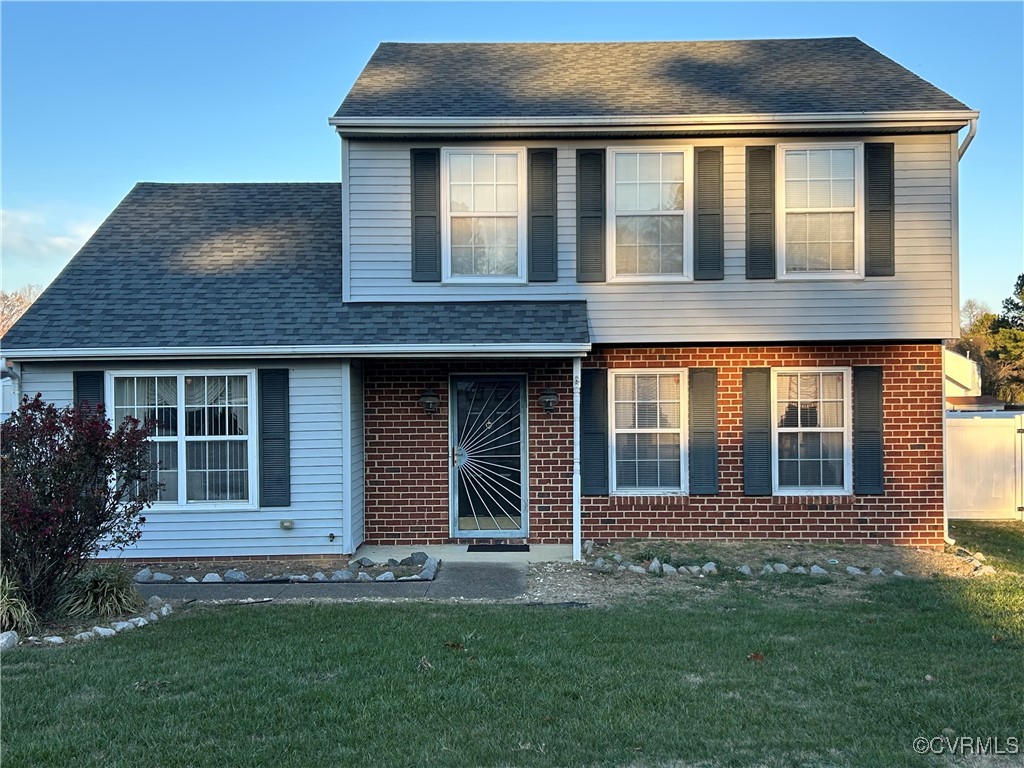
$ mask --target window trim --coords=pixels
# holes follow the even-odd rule
[[[778,202],[775,214],[776,246],[776,278],[780,280],[824,281],[863,280],[865,276],[865,242],[864,221],[866,201],[865,197],[864,141],[848,142],[823,142],[781,143],[776,145],[775,197]],[[849,271],[786,272],[786,185],[785,166],[786,152],[790,150],[812,150],[817,149],[854,149],[854,269]]]
[[[606,258],[606,281],[637,284],[693,282],[695,212],[694,207],[694,145],[682,145],[630,145],[611,146],[606,149],[605,190],[606,195],[605,204],[607,213],[605,222]],[[655,153],[671,152],[683,154],[684,207],[682,212],[683,218],[683,272],[678,275],[618,275],[616,271],[616,253],[615,158],[617,154]],[[649,212],[653,215],[672,215],[665,212]],[[634,215],[646,215],[641,210]]]
[[[256,368],[241,369],[149,369],[109,370],[105,372],[105,402],[109,403],[108,418],[115,428],[114,379],[120,377],[175,377],[178,401],[177,406],[179,434],[175,436],[178,460],[178,501],[157,501],[152,504],[152,511],[183,512],[214,510],[259,511],[259,469],[258,406]],[[248,390],[247,459],[249,471],[249,499],[245,501],[187,501],[186,442],[184,432],[185,417],[184,378],[190,376],[246,376]]]
[[[848,366],[792,367],[772,368],[770,390],[772,439],[771,443],[773,496],[844,496],[853,495],[853,368]],[[777,379],[779,374],[799,374],[802,373],[841,373],[845,374],[843,391],[844,401],[843,454],[844,486],[821,486],[805,487],[779,486],[779,437],[778,394]]]
[[[470,145],[442,147],[440,157],[440,194],[442,285],[519,285],[528,283],[527,265],[528,259],[528,197],[527,150],[525,146]],[[516,154],[518,159],[517,174],[518,206],[517,223],[518,259],[517,274],[513,276],[501,276],[491,275],[473,276],[453,275],[451,260],[451,222],[449,172],[449,157],[453,154]]]
[[[608,370],[607,404],[608,412],[608,479],[610,496],[686,496],[689,492],[688,457],[688,426],[689,422],[688,403],[688,368],[613,368]],[[615,380],[618,375],[637,375],[641,374],[674,374],[680,377],[680,425],[678,430],[680,437],[680,487],[671,489],[661,488],[618,488],[616,466],[616,436],[618,432],[615,425]],[[625,430],[622,434],[645,433],[651,430]],[[666,429],[654,430],[660,433],[674,433],[674,430]]]

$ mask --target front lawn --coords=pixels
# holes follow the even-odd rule
[[[956,541],[958,547],[963,547],[973,552],[981,552],[986,556],[986,561],[998,568],[1014,571],[1019,574],[1024,574],[1024,521],[950,521],[950,534]]]
[[[911,747],[915,737],[1022,737],[1024,676],[1024,578],[1008,575],[976,580],[864,580],[851,589],[847,577],[817,581],[795,575],[747,582],[712,576],[678,597],[601,609],[546,606],[408,603],[265,606],[195,609],[114,639],[76,647],[19,649],[3,655],[2,754],[4,767],[53,765],[98,766],[251,766],[728,765],[915,766],[947,763],[945,758],[918,757]]]

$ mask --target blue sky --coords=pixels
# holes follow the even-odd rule
[[[825,36],[857,36],[982,113],[978,136],[961,164],[961,299],[976,298],[997,309],[1024,267],[1021,214],[1024,207],[1024,3],[632,3],[572,4],[148,3],[4,3],[0,5],[2,82],[2,285],[8,291],[29,283],[47,284],[136,181],[299,181],[339,179],[339,141],[326,123],[379,41],[645,40]]]

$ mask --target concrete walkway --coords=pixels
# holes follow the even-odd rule
[[[519,597],[525,593],[527,582],[527,562],[449,562],[443,559],[435,581],[381,582],[202,583],[191,584],[181,582],[136,584],[144,598],[156,595],[168,600],[226,600],[252,598],[296,599],[323,598],[348,600],[360,598],[413,598],[442,599],[457,598],[498,600]],[[502,557],[521,553],[499,553]],[[365,554],[377,560],[376,554]],[[363,548],[358,555],[364,556]]]

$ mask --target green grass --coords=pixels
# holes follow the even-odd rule
[[[972,580],[881,580],[854,591],[784,575],[769,582],[710,578],[674,598],[604,609],[413,603],[238,607],[192,611],[118,638],[77,647],[15,650],[3,656],[2,745],[4,768],[49,765],[102,766],[430,766],[738,765],[909,766],[940,764],[912,753],[916,736],[1021,736],[1024,677],[1024,578],[1009,576]],[[764,654],[765,662],[747,660],[751,653]]]
[[[1024,575],[1024,521],[952,521],[950,525],[950,534],[957,541],[957,545],[973,552],[981,551],[989,563],[1000,569],[1010,570]]]

